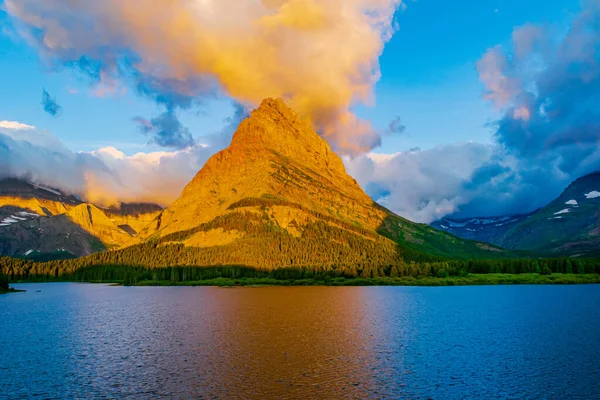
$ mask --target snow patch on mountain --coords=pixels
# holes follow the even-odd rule
[[[39,217],[39,215],[37,214],[32,213],[28,212],[18,212],[17,215],[11,215],[8,217],[4,217],[0,222],[0,227],[7,226],[16,223],[29,220],[35,218]]]
[[[577,201],[573,199],[574,200],[570,200],[564,203],[567,205],[571,205],[575,206],[579,204],[578,203]]]
[[[592,191],[586,194],[585,195],[586,198],[589,199],[599,198],[600,196],[600,192],[598,191]]]
[[[570,212],[570,209],[568,208],[566,209],[564,209],[559,211],[553,214],[556,215],[565,214]]]
[[[18,215],[24,217],[31,217],[35,218],[39,217],[39,215],[35,213],[27,212],[19,212]]]
[[[448,224],[450,227],[454,227],[463,228],[467,226],[478,225],[489,225],[493,224],[496,226],[500,226],[504,224],[512,222],[517,221],[517,219],[512,219],[511,221],[512,216],[505,216],[501,217],[479,218],[473,218],[468,220],[460,221],[455,221],[447,219],[444,219],[444,222]],[[444,229],[448,229],[445,226]],[[500,223],[501,225],[496,225]]]
[[[6,217],[0,222],[0,226],[6,226],[19,222],[19,220],[15,218],[17,217],[11,215],[10,217]]]

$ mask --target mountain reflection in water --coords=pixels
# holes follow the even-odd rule
[[[600,392],[600,350],[596,344],[600,334],[600,291],[597,286],[518,286],[446,288],[270,287],[264,288],[120,287],[80,284],[23,284],[27,292],[0,297],[1,342],[0,379],[3,395],[12,398],[39,396],[43,397],[214,398],[548,398],[591,397]]]

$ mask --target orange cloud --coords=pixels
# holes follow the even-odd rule
[[[6,0],[6,8],[9,14],[43,35],[28,35],[42,50],[47,57],[76,60],[83,55],[114,65],[126,49],[139,56],[133,67],[142,74],[160,82],[168,82],[169,89],[188,96],[200,96],[214,90],[215,83],[230,96],[249,106],[257,106],[264,97],[281,97],[306,118],[341,152],[352,154],[364,152],[379,143],[379,138],[367,121],[359,120],[350,110],[357,103],[372,104],[374,86],[380,76],[378,60],[386,42],[393,33],[393,16],[402,0],[238,0],[234,6],[227,0],[154,0],[83,2],[52,0]]]
[[[103,71],[101,71],[99,81],[92,90],[91,93],[93,96],[102,98],[110,96],[123,95],[127,94],[127,89],[121,85],[118,79],[114,77]]]
[[[513,118],[516,119],[520,119],[525,121],[529,120],[531,116],[530,111],[526,106],[521,106],[517,108],[516,108],[513,113]]]

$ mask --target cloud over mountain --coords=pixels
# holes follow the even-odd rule
[[[530,212],[559,195],[569,183],[586,174],[600,170],[600,44],[600,2],[588,1],[566,29],[549,26],[525,25],[514,30],[510,46],[497,46],[488,50],[477,64],[481,82],[486,86],[483,96],[501,112],[501,117],[490,125],[495,143],[489,146],[470,143],[442,146],[418,152],[405,152],[383,159],[371,156],[345,160],[349,169],[370,195],[401,215],[420,222],[428,222],[448,214],[460,216],[483,216]]]
[[[545,198],[553,196],[568,183],[583,175],[600,169],[600,52],[600,2],[588,1],[581,13],[574,18],[566,32],[553,27],[528,25],[515,29],[511,48],[496,47],[488,51],[478,65],[482,80],[487,88],[486,96],[495,101],[503,112],[503,116],[493,124],[495,139],[505,152],[502,158],[493,160],[479,169],[476,174],[481,183],[489,186],[494,181],[496,190],[519,199],[521,204],[539,205],[539,201],[531,197]],[[511,159],[510,165],[500,165],[506,159]]]
[[[442,217],[459,211],[461,207],[469,203],[474,195],[466,191],[464,185],[470,180],[477,168],[490,160],[494,150],[493,146],[471,143],[464,143],[437,147],[427,150],[416,149],[391,155],[370,154],[354,158],[345,157],[344,161],[349,172],[361,185],[372,198],[393,211],[413,221],[427,223]]]
[[[165,152],[140,153],[129,156],[112,147],[103,148],[89,153],[81,152],[75,153],[64,146],[56,137],[49,133],[24,124],[13,122],[7,125],[4,120],[0,126],[0,178],[15,177],[43,183],[71,194],[75,194],[98,204],[109,205],[122,201],[129,202],[141,201],[159,203],[166,206],[179,195],[182,189],[214,152],[221,149],[215,146],[196,145],[180,150]]]
[[[351,110],[355,103],[372,103],[374,86],[380,76],[378,59],[394,31],[393,16],[402,0],[239,0],[233,8],[229,2],[218,0],[143,0],[132,2],[118,0],[65,2],[58,0],[5,0],[5,6],[18,32],[40,51],[46,61],[57,66],[68,65],[85,72],[96,83],[103,81],[123,81],[141,94],[151,97],[169,113],[177,108],[189,107],[200,99],[224,93],[249,106],[256,106],[265,97],[282,97],[301,114],[309,118],[314,126],[338,151],[348,154],[357,154],[367,151],[380,143],[380,138],[368,121],[359,119]],[[159,136],[159,140],[169,144],[172,140]]]

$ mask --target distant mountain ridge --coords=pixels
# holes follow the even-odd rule
[[[139,230],[154,219],[161,209],[159,206],[147,204],[125,204],[105,210],[91,204],[86,204],[76,197],[63,194],[60,190],[43,185],[13,178],[0,180],[0,255],[34,258],[60,258],[86,255],[112,248],[117,248],[129,243]]]
[[[488,242],[508,249],[528,251],[542,256],[578,256],[593,257],[600,256],[600,173],[596,172],[576,179],[554,200],[547,205],[527,215],[499,217],[487,219],[491,223],[477,224],[472,220],[456,220],[447,217],[431,224],[433,226],[464,238]]]
[[[448,217],[432,222],[431,226],[463,238],[473,240],[495,244],[498,244],[499,240],[509,229],[525,219],[532,214],[525,214],[521,215],[512,215],[496,217],[480,217],[456,219]]]

